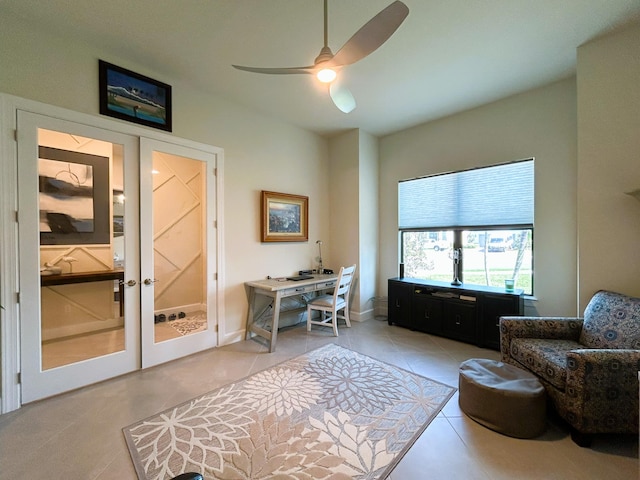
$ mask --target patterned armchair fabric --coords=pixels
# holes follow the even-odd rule
[[[584,316],[585,319],[579,342],[588,348],[615,348],[640,349],[640,299],[630,297],[617,293],[601,291],[596,293],[586,308]]]
[[[570,424],[577,436],[599,433],[638,433],[638,373],[640,369],[640,299],[608,291],[599,291],[592,298],[585,310],[583,318],[563,317],[501,317],[500,324],[502,361],[530,371],[539,377],[559,414]]]

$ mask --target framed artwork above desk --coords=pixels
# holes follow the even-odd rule
[[[304,196],[266,191],[262,191],[261,198],[261,242],[299,242],[308,240],[308,197]]]

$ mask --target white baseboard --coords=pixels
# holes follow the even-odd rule
[[[199,303],[189,304],[173,307],[165,309],[160,309],[154,310],[154,315],[164,314],[168,316],[173,313],[178,314],[179,312],[183,312],[187,314],[198,311],[206,311],[206,306]]]
[[[375,317],[373,308],[360,312],[358,312],[350,311],[350,320],[358,322],[361,322],[373,319]]]

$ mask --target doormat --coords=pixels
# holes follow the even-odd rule
[[[183,336],[194,333],[206,331],[207,327],[207,315],[203,312],[198,312],[194,314],[190,314],[185,318],[167,321],[167,323]]]

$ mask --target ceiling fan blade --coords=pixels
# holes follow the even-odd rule
[[[356,108],[356,103],[355,99],[349,89],[343,85],[338,82],[335,82],[330,85],[329,90],[330,95],[336,107],[344,113],[349,113]]]
[[[295,67],[269,68],[253,67],[231,65],[236,69],[255,73],[270,74],[313,74],[315,66]]]
[[[389,5],[370,20],[354,34],[334,56],[327,64],[335,66],[339,66],[352,64],[362,59],[377,49],[386,42],[402,23],[409,13],[408,7],[402,2],[398,0]]]

